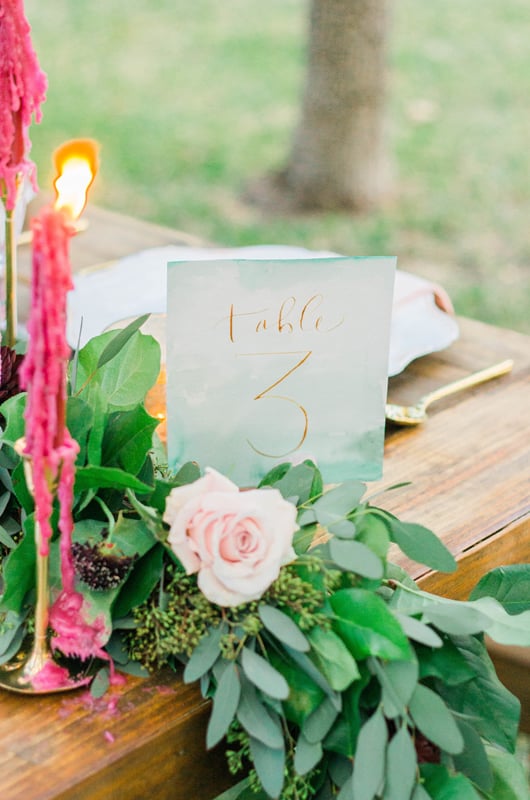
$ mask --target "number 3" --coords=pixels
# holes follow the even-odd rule
[[[302,416],[303,422],[303,430],[300,438],[295,446],[283,453],[272,454],[259,449],[247,438],[247,441],[251,448],[257,453],[263,456],[273,458],[281,458],[291,454],[300,448],[304,442],[307,436],[309,424],[308,415],[306,409],[296,400],[288,396],[276,394],[270,394],[270,392],[303,365],[309,358],[312,354],[312,351],[288,351],[283,352],[244,353],[238,355],[247,356],[296,355],[303,354],[299,361],[273,383],[254,397],[253,400],[277,400],[286,402],[291,404],[298,408]]]

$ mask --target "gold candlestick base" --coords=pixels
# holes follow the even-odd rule
[[[19,651],[11,661],[0,666],[0,687],[15,692],[27,694],[45,694],[68,691],[89,684],[98,667],[98,659],[93,659],[83,662],[73,659],[67,659],[52,652],[48,638],[49,599],[48,594],[48,555],[43,554],[40,527],[35,519],[36,577],[35,633],[32,640],[23,643]],[[24,439],[19,439],[15,445],[15,449],[23,459],[26,482],[30,493],[34,492],[31,459],[25,452]]]
[[[99,666],[95,660],[75,663],[69,660],[54,656],[46,642],[43,646],[34,641],[32,647],[31,642],[24,643],[15,657],[9,662],[0,666],[0,688],[17,693],[34,695],[41,694],[48,694],[73,690],[88,685]],[[53,669],[53,682],[49,683],[42,676]]]

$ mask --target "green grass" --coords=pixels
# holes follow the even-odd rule
[[[352,255],[397,254],[399,267],[441,281],[451,294],[459,313],[530,333],[530,168],[528,82],[530,55],[525,36],[530,24],[530,6],[526,0],[448,0],[444,3],[404,0],[395,4],[389,59],[388,131],[395,172],[395,195],[379,213],[364,217],[333,213],[292,218],[268,217],[242,200],[247,182],[284,164],[297,116],[304,71],[307,5],[301,0],[232,0],[222,4],[213,0],[139,0],[111,3],[100,0],[25,0],[39,58],[50,79],[43,123],[32,128],[33,151],[43,188],[51,186],[51,150],[66,138],[92,135],[102,143],[102,168],[91,199],[98,204],[183,229],[228,246],[278,242],[333,250]]]

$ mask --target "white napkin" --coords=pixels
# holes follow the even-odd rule
[[[74,290],[69,294],[67,335],[71,346],[76,347],[79,337],[82,346],[89,339],[122,320],[148,313],[164,313],[166,309],[166,264],[178,260],[308,258],[337,257],[336,253],[279,245],[259,245],[239,248],[198,248],[171,246],[149,249],[124,258],[104,269],[84,272],[74,276]],[[458,328],[449,298],[442,288],[424,279],[397,269],[395,282],[389,358],[389,376],[399,374],[414,358],[445,348],[458,337]]]

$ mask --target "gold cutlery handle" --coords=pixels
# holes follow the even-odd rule
[[[511,371],[514,363],[512,359],[508,359],[443,386],[433,391],[421,399],[425,407],[435,401],[457,392],[467,389],[494,378],[498,377]]]

